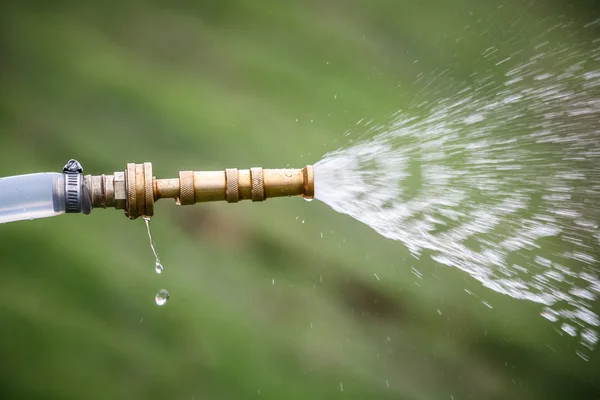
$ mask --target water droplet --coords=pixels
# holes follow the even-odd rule
[[[155,270],[157,274],[161,274],[163,271],[163,267],[159,260],[156,260],[155,266]]]
[[[169,293],[166,289],[162,289],[156,294],[155,299],[155,301],[158,306],[161,306],[165,304],[170,297]]]
[[[160,261],[158,256],[150,229],[149,222],[150,224],[150,217],[144,216],[143,219],[145,222],[146,226],[151,249],[154,255],[156,260],[155,265],[155,270],[157,274],[161,274],[163,271],[163,266]]]
[[[586,362],[590,360],[589,356],[584,353],[580,350],[576,350],[576,352],[575,353]]]
[[[561,330],[565,332],[571,336],[574,337],[577,335],[577,329],[573,326],[567,323],[563,323],[561,327]]]

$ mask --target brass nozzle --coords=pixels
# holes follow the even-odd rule
[[[133,219],[142,216],[150,217],[154,215],[154,202],[162,198],[174,198],[180,205],[190,205],[199,202],[218,201],[223,200],[233,204],[241,200],[263,201],[268,198],[300,195],[309,199],[314,198],[314,179],[313,168],[310,164],[301,169],[271,169],[253,168],[244,170],[228,169],[221,171],[179,171],[179,178],[167,179],[157,179],[152,174],[152,164],[148,162],[141,164],[128,163],[126,171],[116,172],[112,175],[86,176],[85,183],[89,191],[93,207],[124,209],[128,218]]]

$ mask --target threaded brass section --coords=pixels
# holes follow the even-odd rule
[[[134,219],[138,217],[137,210],[136,187],[136,169],[134,163],[128,163],[126,173],[126,188],[127,192],[126,213],[129,219]]]
[[[99,184],[100,188],[99,189],[101,193],[106,193],[107,191],[106,179],[106,175],[102,174],[98,180],[97,180]],[[108,207],[107,206],[107,197],[106,195],[101,197],[101,206],[104,208]]]
[[[194,171],[180,171],[179,174],[180,187],[179,200],[180,205],[190,205],[195,203],[194,184]]]
[[[84,180],[85,184],[88,188],[91,197],[92,207],[97,208],[99,207],[106,208],[106,203],[104,194],[105,192],[105,186],[103,183],[105,175],[95,176],[87,175]]]
[[[101,184],[102,189],[105,193],[104,198],[104,207],[115,207],[115,198],[114,175],[102,175]]]
[[[229,203],[237,203],[239,200],[239,182],[238,173],[237,169],[226,169],[226,180],[227,184],[226,193],[226,201]]]
[[[263,169],[259,167],[250,169],[251,174],[252,192],[251,190],[252,196],[252,202],[259,202],[265,200],[264,182]]]

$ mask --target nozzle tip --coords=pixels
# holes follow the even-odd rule
[[[312,165],[308,165],[302,169],[304,184],[304,192],[302,196],[307,199],[314,199],[314,173]]]

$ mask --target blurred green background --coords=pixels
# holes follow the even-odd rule
[[[575,355],[576,341],[560,335],[555,326],[539,317],[539,306],[494,294],[462,272],[438,266],[426,257],[416,261],[401,244],[380,237],[369,228],[318,203],[293,199],[275,199],[264,203],[214,204],[179,207],[172,202],[159,202],[151,226],[165,272],[157,276],[143,221],[128,221],[120,210],[96,210],[89,216],[68,216],[0,225],[0,396],[9,399],[488,399],[597,399],[600,392],[600,365],[596,352],[588,363]],[[418,76],[449,70],[428,89],[437,95],[450,94],[450,82],[469,82],[471,73],[488,68],[560,22],[573,21],[575,28],[598,17],[593,1],[567,4],[561,1],[351,1],[335,0],[275,1],[4,1],[0,7],[0,176],[59,170],[70,157],[81,161],[86,173],[99,174],[123,170],[127,162],[152,161],[156,177],[175,177],[178,170],[300,166],[318,161],[323,154],[349,142],[344,133],[360,134],[358,120],[383,118],[415,101]],[[586,43],[599,31],[587,28],[565,38],[553,30],[545,35],[553,43]],[[163,287],[173,296],[164,307],[157,307],[152,297]],[[500,50],[490,61],[480,55],[494,44]]]

